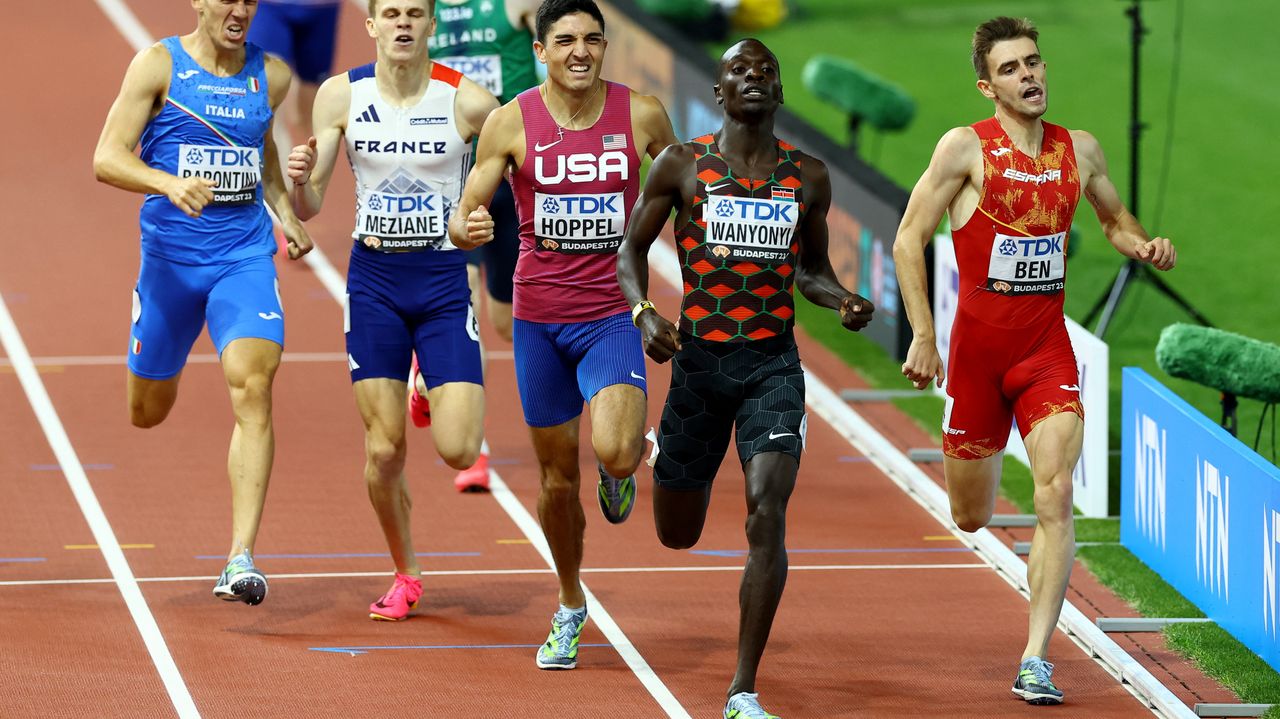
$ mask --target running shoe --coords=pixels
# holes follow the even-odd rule
[[[416,608],[419,599],[423,592],[421,581],[416,577],[396,572],[393,585],[382,597],[369,606],[370,619],[384,621],[399,621],[406,618],[410,610]]]
[[[250,605],[259,605],[264,599],[268,590],[267,578],[254,566],[249,550],[245,550],[240,554],[235,556],[228,562],[213,589],[214,596],[226,601],[240,601]]]
[[[769,713],[760,706],[758,699],[758,693],[751,693],[741,692],[730,697],[726,703],[723,715],[724,719],[781,719],[776,715]]]
[[[423,428],[430,426],[431,422],[430,406],[427,398],[418,392],[418,381],[420,374],[419,364],[415,353],[413,357],[409,383],[410,389],[408,400],[408,411],[411,421],[416,427]]]
[[[490,488],[489,483],[489,459],[487,454],[481,453],[474,464],[470,467],[459,472],[455,478],[455,487],[460,492],[488,492]]]
[[[604,516],[611,524],[620,524],[627,519],[634,505],[636,494],[636,484],[634,474],[622,479],[615,478],[608,474],[602,464],[598,466],[599,475],[598,494],[599,505]]]
[[[1029,704],[1038,705],[1060,704],[1063,700],[1063,694],[1052,682],[1051,678],[1054,665],[1043,660],[1039,657],[1033,656],[1021,661],[1020,669],[1011,690]]]
[[[585,606],[575,610],[561,606],[553,617],[551,630],[545,643],[539,648],[536,659],[537,666],[541,669],[558,670],[567,670],[575,668],[580,634],[587,618],[587,610]]]

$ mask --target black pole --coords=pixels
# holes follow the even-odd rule
[[[1146,279],[1203,326],[1214,326],[1211,322],[1149,269],[1146,264],[1129,258],[1114,277],[1110,289],[1099,298],[1085,315],[1082,324],[1086,327],[1102,314],[1093,333],[1099,338],[1103,338],[1131,280]],[[1131,180],[1129,210],[1132,215],[1138,217],[1139,197],[1139,151],[1141,135],[1146,126],[1140,119],[1140,63],[1142,38],[1148,32],[1141,15],[1141,0],[1130,0],[1130,6],[1124,11],[1131,24],[1131,77],[1129,137],[1130,141],[1129,158]]]
[[[1142,40],[1147,28],[1143,25],[1141,14],[1141,0],[1133,0],[1130,6],[1124,13],[1131,18],[1131,80],[1130,125],[1130,150],[1129,154],[1131,183],[1129,210],[1135,217],[1139,216],[1139,150],[1141,134],[1145,127],[1140,118],[1140,64]]]

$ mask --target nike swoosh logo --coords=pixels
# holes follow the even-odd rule
[[[723,188],[734,183],[727,181],[713,185],[709,185],[705,188],[708,193]]]
[[[553,142],[546,145],[542,145],[541,143],[536,143],[534,148],[536,152],[541,152],[546,150],[560,143],[563,138],[560,138]]]
[[[642,381],[645,381],[645,378],[634,371],[630,371],[630,376],[635,379]]]
[[[268,313],[259,312],[258,315],[259,317],[265,320],[269,320],[282,319],[282,316],[276,312]]]
[[[1060,385],[1060,388],[1069,391],[1074,391],[1079,392],[1080,390],[1079,385]]]
[[[179,79],[184,80],[188,79],[194,75],[198,73],[198,70],[192,69],[177,74]]]
[[[788,432],[778,433],[771,432],[769,435],[769,439],[774,439],[782,437],[791,436],[795,436],[795,434]]]

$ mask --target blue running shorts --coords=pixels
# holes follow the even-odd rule
[[[519,251],[519,222],[510,185],[504,180],[500,184],[491,201],[489,210],[495,224],[493,240],[478,248],[467,252],[469,265],[483,266],[484,277],[489,296],[500,302],[511,304],[513,299],[513,279]]]
[[[264,0],[259,3],[257,12],[251,24],[247,40],[285,61],[301,81],[318,85],[330,76],[334,57],[337,21],[341,3],[293,3]]]
[[[455,250],[386,254],[354,242],[348,272],[347,295],[344,311],[344,329],[352,382],[373,378],[387,378],[408,381],[412,353],[416,351],[421,371],[428,389],[450,382],[483,383],[478,328],[471,306],[463,253]]]
[[[548,427],[559,425],[581,415],[583,402],[588,402],[603,388],[617,384],[630,384],[646,392],[645,367],[640,332],[632,323],[629,311],[598,320],[579,323],[541,323],[515,319],[513,325],[514,356],[517,381],[527,426]]]
[[[128,355],[128,369],[138,377],[158,380],[171,379],[183,369],[192,346],[206,323],[219,356],[231,341],[243,338],[260,338],[284,345],[284,322],[275,266],[271,256],[265,255],[228,263],[205,265],[181,264],[143,253],[137,284],[133,292],[132,324]]]

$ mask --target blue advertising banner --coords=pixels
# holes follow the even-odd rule
[[[1280,566],[1280,470],[1141,370],[1133,367],[1122,370],[1122,442],[1121,543],[1220,625],[1273,667],[1280,671],[1280,647],[1277,624],[1280,614],[1277,591],[1277,570]]]

